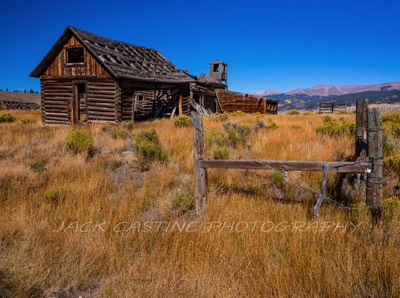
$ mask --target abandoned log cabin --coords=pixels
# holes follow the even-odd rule
[[[156,50],[133,45],[109,39],[72,27],[68,27],[47,54],[29,76],[40,78],[41,88],[41,103],[43,124],[71,124],[89,122],[103,122],[114,123],[122,121],[137,121],[184,114],[190,114],[192,109],[208,113],[238,111],[268,113],[277,113],[277,101],[252,96],[227,90],[227,65],[221,61],[215,61],[210,64],[210,76],[203,74],[198,78],[177,68]]]

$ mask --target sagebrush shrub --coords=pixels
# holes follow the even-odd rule
[[[399,197],[395,196],[393,196],[383,200],[382,207],[383,211],[383,215],[385,219],[386,220],[390,223],[394,223],[399,221],[400,217],[400,201]]]
[[[277,170],[273,172],[272,179],[273,182],[277,187],[281,188],[286,184],[285,179],[285,175],[283,171]]]
[[[340,136],[352,136],[355,128],[355,123],[349,121],[342,117],[338,121],[329,116],[323,116],[322,121],[323,119],[323,124],[317,126],[316,131],[319,134],[328,135],[333,137]]]
[[[163,162],[167,161],[168,157],[168,153],[163,149],[158,136],[154,128],[149,130],[145,130],[141,131],[135,136],[134,141],[134,146],[136,154],[138,161],[139,168],[143,171],[148,170],[153,162],[157,160],[158,161]]]
[[[69,133],[67,136],[65,144],[68,151],[73,154],[85,153],[89,156],[93,155],[95,151],[94,142],[92,135],[88,132],[79,130],[75,130],[75,131]]]
[[[53,187],[46,189],[43,194],[43,198],[48,201],[51,202],[59,202],[63,201],[66,197],[66,191],[64,188],[60,187]]]
[[[193,193],[188,190],[183,190],[176,193],[172,200],[172,204],[173,208],[182,211],[187,211],[193,209],[195,205],[195,197]]]
[[[230,149],[228,147],[224,146],[218,146],[213,149],[213,158],[216,159],[228,159],[230,155]]]
[[[6,122],[10,123],[15,121],[17,119],[14,117],[9,113],[4,113],[6,114],[1,114],[0,117],[0,123],[6,123]]]
[[[229,120],[230,116],[228,113],[225,112],[221,114],[216,114],[213,116],[213,120],[216,121],[224,122],[225,121]]]
[[[36,123],[36,121],[28,118],[23,118],[19,120],[21,123],[26,124],[32,124]]]
[[[188,127],[191,126],[191,121],[192,123],[191,117],[184,115],[180,115],[182,116],[175,117],[174,120],[174,126],[178,128],[184,127]]]
[[[292,110],[286,114],[290,115],[297,115],[301,114],[298,110],[294,109],[295,110]]]

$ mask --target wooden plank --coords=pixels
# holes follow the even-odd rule
[[[199,164],[204,158],[203,126],[202,117],[200,114],[194,113],[192,116],[193,123],[192,140],[193,144],[194,172],[194,183],[195,187],[196,207],[196,214],[200,215],[204,213],[206,206],[206,169]]]
[[[372,169],[367,174],[367,195],[366,202],[371,214],[373,222],[376,224],[381,218],[381,207],[383,195],[383,191],[382,189],[384,185],[383,174],[383,140],[382,119],[381,110],[376,108],[368,108],[367,113],[367,123],[368,127],[367,129],[368,157],[372,165]]]
[[[180,95],[178,103],[178,115],[181,116],[182,114],[182,109],[183,111],[182,104],[182,95]]]
[[[327,164],[327,171],[339,173],[348,172],[365,172],[366,169],[371,167],[371,163],[361,162],[334,162],[312,161],[286,161],[264,160],[200,160],[199,166],[203,168],[213,168],[236,169],[272,170],[293,171],[322,171],[324,165]]]

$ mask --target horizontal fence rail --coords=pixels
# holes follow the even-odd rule
[[[203,168],[211,168],[234,169],[242,169],[265,170],[299,171],[323,171],[323,167],[326,166],[328,172],[345,173],[357,173],[366,172],[373,164],[365,162],[334,162],[312,161],[285,161],[263,160],[199,160],[199,166]]]

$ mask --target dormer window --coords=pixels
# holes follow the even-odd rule
[[[84,64],[84,51],[83,47],[75,47],[71,48],[67,48],[66,50],[67,58],[67,64]]]

